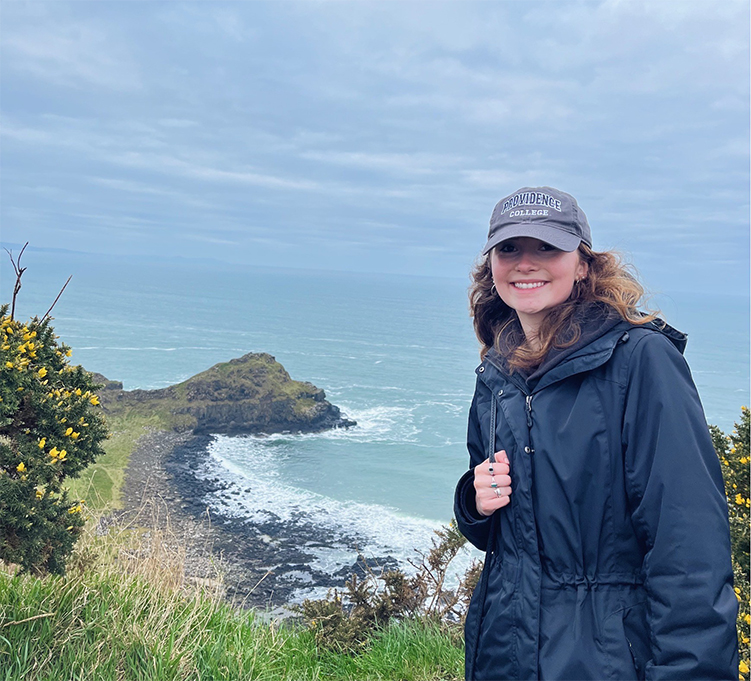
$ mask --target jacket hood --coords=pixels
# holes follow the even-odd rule
[[[688,338],[687,334],[676,329],[665,322],[664,320],[658,318],[642,326],[654,329],[663,334],[679,351],[682,355],[684,353],[687,343]]]
[[[687,344],[687,336],[659,318],[644,325],[636,325],[624,320],[614,309],[604,303],[593,302],[583,304],[576,313],[575,318],[579,325],[581,333],[576,342],[565,348],[552,347],[539,366],[531,372],[519,369],[514,370],[526,383],[529,389],[533,389],[542,377],[567,359],[606,335],[613,331],[623,332],[631,328],[647,327],[665,335],[682,354]],[[494,347],[488,351],[489,358],[502,365],[510,375],[511,373],[506,357],[501,355]],[[514,321],[515,329],[520,330],[520,324],[518,319]]]

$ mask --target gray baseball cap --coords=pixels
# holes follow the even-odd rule
[[[591,234],[587,219],[574,197],[562,191],[549,187],[525,187],[514,192],[497,203],[491,216],[488,240],[482,252],[484,256],[495,246],[504,240],[516,237],[534,237],[567,252],[574,251],[582,241],[591,248],[592,244]]]

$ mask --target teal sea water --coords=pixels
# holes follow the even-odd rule
[[[73,361],[123,383],[126,389],[163,387],[183,380],[215,364],[249,352],[270,352],[295,379],[312,381],[359,426],[355,428],[318,434],[231,438],[219,437],[211,448],[210,470],[252,493],[206,501],[240,518],[261,519],[272,513],[283,519],[305,518],[336,532],[345,530],[362,537],[361,551],[389,551],[401,561],[413,556],[414,547],[428,547],[432,530],[451,518],[453,485],[468,465],[464,437],[478,351],[467,310],[466,291],[468,280],[234,267],[205,262],[152,261],[30,251],[23,257],[27,268],[18,306],[18,319],[45,312],[69,274],[75,275],[53,312],[57,334],[73,348]],[[730,431],[743,406],[749,403],[749,298],[670,293],[656,299],[668,322],[689,334],[687,357],[710,423]],[[2,301],[10,299],[12,284],[10,266],[2,264]],[[320,561],[332,569],[347,562],[347,556],[328,552]]]

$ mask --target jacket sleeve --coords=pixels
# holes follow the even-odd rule
[[[469,413],[467,445],[470,456],[469,470],[461,477],[456,487],[454,503],[454,513],[459,530],[470,542],[480,550],[485,551],[487,546],[491,517],[481,516],[476,509],[474,483],[474,467],[486,460],[477,410],[478,393],[476,389]]]
[[[646,664],[647,681],[723,679],[737,681],[738,667],[736,626],[737,600],[733,589],[727,504],[719,462],[713,447],[700,401],[686,362],[676,348],[662,334],[650,333],[638,339],[629,362],[623,427],[622,431],[627,488],[634,527],[645,551],[644,567],[652,657]]]

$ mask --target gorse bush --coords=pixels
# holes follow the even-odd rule
[[[483,565],[475,560],[455,589],[449,588],[446,584],[452,562],[466,542],[454,522],[435,532],[431,550],[418,562],[410,561],[417,572],[410,576],[401,570],[389,570],[376,575],[363,559],[365,576],[361,578],[353,574],[343,590],[333,589],[325,599],[304,601],[297,609],[313,632],[317,645],[341,652],[360,652],[372,642],[374,633],[391,625],[394,621],[413,620],[429,622],[457,640],[461,637],[461,626]]]
[[[731,537],[732,558],[735,584],[735,591],[739,601],[738,630],[740,657],[740,680],[744,681],[748,679],[751,665],[749,651],[751,620],[749,609],[749,601],[751,597],[749,550],[749,512],[751,505],[751,496],[749,492],[749,465],[751,457],[749,442],[749,429],[750,413],[748,407],[742,407],[740,423],[735,423],[735,428],[731,435],[727,436],[716,426],[710,426],[713,442],[721,463],[728,502]]]
[[[66,477],[75,476],[104,452],[100,444],[107,436],[104,420],[91,376],[81,367],[69,365],[70,349],[57,341],[49,318],[34,318],[24,324],[8,315],[9,305],[1,305],[0,310],[0,560],[21,566],[22,571],[40,574],[64,572],[65,562],[84,523],[82,502],[70,499],[64,484]]]

